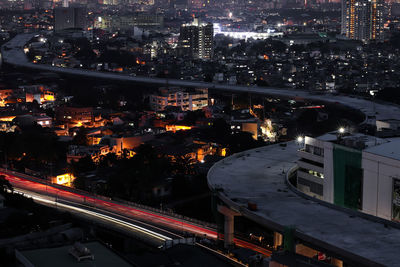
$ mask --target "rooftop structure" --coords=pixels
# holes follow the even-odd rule
[[[295,166],[298,159],[296,152],[300,146],[294,142],[288,142],[287,146],[273,145],[255,149],[236,154],[219,162],[212,167],[208,175],[208,181],[210,188],[216,191],[220,200],[237,214],[245,217],[269,229],[283,233],[286,226],[294,226],[296,230],[295,237],[301,242],[305,242],[342,260],[353,263],[357,266],[363,265],[370,266],[399,266],[396,252],[400,247],[398,240],[400,236],[400,229],[378,220],[367,219],[362,213],[336,208],[331,205],[321,205],[322,202],[306,198],[293,192],[286,182],[286,174]],[[249,202],[256,204],[256,210],[249,210]]]
[[[83,267],[96,266],[100,267],[105,266],[116,266],[127,267],[132,265],[98,242],[91,242],[83,245],[91,252],[91,256],[93,256],[93,260],[91,259],[78,261],[77,259],[69,254],[70,246],[65,246],[53,248],[38,249],[23,251],[18,251],[16,254],[19,261],[25,264],[31,264],[26,266],[31,266],[52,267],[56,266],[60,267],[69,266],[79,266]]]

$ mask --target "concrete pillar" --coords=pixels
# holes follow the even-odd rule
[[[283,240],[283,235],[278,232],[274,232],[273,241],[273,246],[276,251],[278,247],[282,246]]]
[[[227,248],[231,248],[234,244],[234,216],[230,215],[225,215],[224,222],[224,247]]]
[[[284,230],[283,239],[284,250],[287,251],[291,252],[295,252],[296,248],[295,236],[295,228],[292,226],[286,226]]]
[[[233,210],[232,210],[225,206],[218,206],[218,211],[224,215],[224,247],[227,249],[232,248],[234,244],[234,216],[238,216],[241,214],[237,212]]]

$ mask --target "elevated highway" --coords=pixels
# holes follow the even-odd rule
[[[0,175],[5,175],[6,179],[12,184],[15,190],[33,199],[38,202],[85,216],[102,224],[111,224],[115,227],[120,228],[124,230],[133,232],[135,236],[146,240],[160,247],[164,246],[168,247],[174,240],[186,238],[188,236],[194,236],[216,240],[218,237],[216,225],[169,212],[130,202],[117,201],[101,196],[91,194],[87,192],[53,184],[42,179],[11,171],[6,171],[0,169]],[[265,255],[270,255],[270,250],[264,248],[251,243],[247,241],[235,238],[235,243],[240,247],[244,247]]]
[[[313,92],[291,89],[252,86],[232,85],[217,83],[210,83],[198,81],[194,81],[138,76],[133,76],[115,73],[94,71],[77,68],[64,68],[41,64],[36,64],[29,62],[23,50],[24,46],[36,35],[32,33],[19,34],[1,47],[3,63],[17,67],[29,69],[44,72],[51,72],[75,76],[112,81],[116,81],[164,86],[168,85],[173,86],[197,88],[207,88],[211,90],[224,91],[235,93],[247,93],[278,97],[282,97],[294,99],[304,99],[342,104],[360,110],[368,116],[379,119],[383,118],[387,119],[397,117],[393,114],[399,114],[400,110],[398,106],[377,103],[361,98],[340,95],[324,94],[314,94]],[[133,86],[132,90],[136,89]]]

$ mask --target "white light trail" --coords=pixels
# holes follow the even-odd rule
[[[100,218],[104,220],[112,222],[117,224],[121,226],[127,227],[133,230],[147,235],[155,238],[162,241],[172,240],[172,238],[163,235],[155,232],[134,224],[118,219],[114,218],[110,216],[80,208],[64,204],[36,195],[30,193],[26,191],[18,190],[14,190],[15,192],[23,194],[37,201],[53,205],[81,213]]]

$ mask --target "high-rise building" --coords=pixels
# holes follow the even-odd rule
[[[200,23],[199,19],[195,18],[192,24],[185,24],[181,26],[180,31],[179,43],[182,54],[190,56],[194,58],[207,59],[211,59],[213,55],[213,23]]]
[[[400,17],[400,2],[396,3],[392,3],[390,11],[390,15],[396,17]]]
[[[384,1],[382,0],[342,0],[342,23],[341,30],[342,34],[351,39],[367,42],[374,40],[379,41],[377,42],[383,41],[384,37],[383,31]]]
[[[84,7],[60,7],[62,8],[58,8],[54,9],[55,25],[54,27],[55,31],[59,31],[70,28],[80,28],[86,31],[87,25],[86,8]]]

